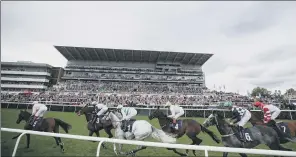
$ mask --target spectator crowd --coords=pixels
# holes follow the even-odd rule
[[[60,103],[69,102],[76,105],[83,104],[95,99],[102,103],[112,106],[115,106],[119,104],[128,105],[161,105],[165,104],[169,100],[181,105],[205,105],[218,104],[222,102],[229,101],[237,103],[247,102],[252,101],[247,96],[243,96],[235,93],[228,93],[208,90],[197,85],[187,84],[179,84],[149,83],[123,82],[102,82],[80,81],[71,81],[61,82],[57,85],[48,89],[47,91],[36,94],[32,93],[28,94],[11,94],[5,93],[1,94],[1,101],[20,102],[28,102],[37,100],[41,101],[56,102]]]

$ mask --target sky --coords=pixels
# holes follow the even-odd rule
[[[93,47],[102,48],[137,49],[205,53],[215,54],[203,65],[206,81],[206,86],[211,89],[225,86],[225,91],[244,94],[258,86],[266,88],[272,91],[277,90],[284,92],[287,88],[296,87],[296,2],[222,2],[218,1],[206,2],[178,2],[174,1],[168,2],[88,2],[71,1],[67,2],[6,2],[1,2],[1,61],[32,61],[38,63],[47,63],[54,66],[65,66],[67,61],[52,45]]]

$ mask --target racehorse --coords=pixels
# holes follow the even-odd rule
[[[59,127],[60,125],[67,134],[72,127],[71,125],[59,119],[55,118],[44,118],[39,122],[40,124],[38,127],[34,128],[35,131],[50,132],[59,133]],[[24,127],[25,130],[33,130],[33,127],[33,126],[28,123],[29,119],[30,119],[31,115],[29,112],[21,110],[18,116],[18,118],[16,122],[18,125],[23,119],[26,123]],[[59,145],[63,153],[65,151],[64,148],[64,143],[62,142],[60,137],[54,137],[54,138],[58,147]],[[27,148],[29,148],[30,142],[30,134],[26,134],[27,138]],[[21,134],[17,135],[11,139],[15,139],[21,135]]]
[[[259,145],[260,144],[264,144],[268,146],[271,150],[280,150],[293,151],[290,149],[284,148],[284,147],[280,145],[279,138],[276,132],[276,131],[269,127],[264,126],[260,126],[258,125],[250,128],[246,128],[245,130],[245,134],[246,142],[241,142],[238,136],[238,131],[237,127],[231,125],[227,122],[225,121],[224,117],[218,114],[214,111],[204,122],[203,124],[206,128],[207,127],[214,125],[216,126],[222,137],[222,141],[225,147],[230,147],[249,148],[253,148]],[[227,157],[228,153],[229,152],[224,152],[222,157]],[[247,155],[242,153],[239,154],[243,157],[247,157]]]
[[[103,129],[104,129],[107,134],[108,134],[109,138],[112,138],[113,136],[111,132],[112,128],[113,128],[112,124],[110,120],[103,120],[99,123],[97,123],[93,124],[92,120],[94,120],[93,117],[94,119],[96,115],[95,111],[95,107],[84,106],[83,108],[76,112],[78,116],[80,116],[84,114],[87,122],[87,127],[89,131],[89,136],[92,136],[94,132],[98,138],[100,135],[99,131]],[[104,144],[103,147],[104,148],[106,148]]]
[[[166,143],[176,143],[176,139],[166,135],[163,131],[158,129],[154,127],[148,122],[145,120],[131,120],[128,124],[128,132],[124,132],[121,127],[122,123],[119,117],[120,117],[119,113],[117,111],[113,110],[108,112],[107,115],[110,119],[114,128],[115,128],[115,137],[119,139],[138,140],[142,141],[149,137],[151,137],[159,141]],[[119,154],[122,154],[135,156],[135,155],[138,151],[148,148],[145,146],[138,146],[138,148],[133,150],[126,153],[121,152],[122,148],[122,144],[118,144],[119,146]],[[176,153],[177,152],[177,154],[185,156],[185,154],[179,153],[178,152],[174,149],[170,149],[168,150],[172,150]],[[114,151],[116,155],[117,153],[116,148],[116,144],[114,144]]]
[[[178,138],[182,137],[185,133],[192,141],[192,144],[190,145],[199,145],[202,141],[203,140],[197,137],[197,136],[202,130],[202,132],[206,132],[215,142],[220,143],[220,139],[211,131],[201,125],[201,124],[194,120],[190,119],[186,119],[178,120],[178,124],[179,122],[181,125],[178,130],[172,130],[171,123],[172,125],[172,119],[168,117],[163,112],[159,110],[159,107],[157,108],[158,109],[147,117],[151,120],[157,118],[159,122],[159,124],[164,132]],[[196,156],[195,150],[192,150],[193,154]],[[186,154],[188,154],[189,150],[186,150]]]
[[[280,142],[283,144],[289,142],[296,142],[296,121],[293,121],[289,122],[277,122],[276,126],[277,124],[281,130],[284,134],[287,134],[295,138],[291,141],[286,139],[282,137],[280,137]],[[260,115],[256,115],[256,114],[251,112],[251,117],[249,121],[253,126],[258,125],[266,125],[261,118],[260,117],[259,119]]]

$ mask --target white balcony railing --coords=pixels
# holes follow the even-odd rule
[[[19,75],[17,74],[26,75],[34,75],[45,76],[49,76],[52,75],[48,72],[40,72],[26,71],[13,71],[1,70],[1,74],[8,74]]]
[[[19,84],[1,84],[1,88],[18,88],[33,89],[47,89],[47,86],[43,85],[37,85],[31,84],[33,85]]]
[[[9,77],[1,77],[1,80],[4,81],[16,81],[25,82],[23,81],[30,82],[44,82],[48,83],[49,81],[48,79],[42,78],[23,78]]]

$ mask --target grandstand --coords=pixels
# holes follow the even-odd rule
[[[45,64],[29,62],[22,62],[18,61],[20,62],[1,62],[1,92],[4,93],[23,93],[27,94],[34,93],[39,93],[46,90],[48,88],[50,79],[51,77],[51,72],[52,66]]]
[[[68,61],[63,79],[66,81],[71,80],[94,81],[99,81],[102,83],[111,83],[122,82],[139,84],[160,85],[166,84],[171,86],[180,85],[189,85],[192,87],[199,87],[197,88],[205,87],[205,81],[204,74],[201,67],[213,54],[195,53],[165,52],[161,51],[134,50],[116,49],[94,48],[78,47],[56,46],[55,47]]]

